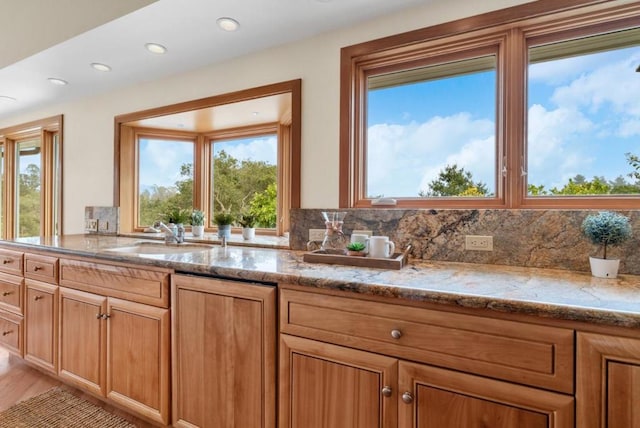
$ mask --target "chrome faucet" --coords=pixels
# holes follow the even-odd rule
[[[181,224],[176,226],[174,224],[174,228],[169,227],[162,222],[158,221],[154,224],[154,228],[159,228],[165,232],[165,243],[170,244],[178,244],[184,242],[185,229]]]

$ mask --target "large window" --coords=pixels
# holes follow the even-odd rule
[[[14,127],[0,130],[1,177],[0,184],[1,225],[0,230],[3,239],[34,236],[51,236],[60,234],[61,208],[61,134],[62,116],[50,118]]]
[[[340,205],[344,207],[373,207],[379,198],[395,199],[398,207],[497,208],[539,207],[560,208],[630,208],[640,203],[640,112],[636,98],[640,90],[640,4],[576,6],[563,2],[547,2],[537,7],[525,5],[342,49]]]
[[[278,140],[276,128],[271,133],[267,134],[258,133],[254,135],[242,133],[235,137],[223,136],[210,140],[212,157],[211,190],[211,211],[213,215],[220,212],[230,212],[238,219],[240,215],[249,214],[255,219],[257,228],[275,229],[277,224],[277,192],[278,178],[277,174]]]
[[[300,206],[300,80],[295,80],[116,117],[116,204],[120,206],[120,231],[140,231],[159,219],[167,219],[170,214],[183,212],[189,215],[194,208],[205,212],[206,220],[205,226],[210,233],[215,230],[214,216],[222,211],[232,213],[238,228],[241,215],[253,215],[258,234],[285,235],[289,230],[289,210]]]

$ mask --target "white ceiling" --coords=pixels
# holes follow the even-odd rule
[[[0,119],[55,103],[68,101],[194,69],[199,67],[348,26],[380,16],[427,3],[432,0],[157,0],[117,0],[0,0],[0,14],[13,24],[0,26],[1,45],[9,40],[0,53],[0,95],[15,98],[15,102],[0,100]],[[241,27],[236,33],[226,33],[215,25],[216,19],[225,16],[239,20]],[[143,49],[146,42],[161,43],[169,49],[166,55],[154,55]],[[90,67],[91,62],[101,62],[113,67],[109,73],[98,72]],[[46,80],[50,77],[62,78],[70,83],[66,86],[54,86]],[[24,38],[20,33],[31,35]]]

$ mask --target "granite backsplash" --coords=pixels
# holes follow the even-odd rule
[[[411,244],[411,256],[419,259],[446,261],[563,269],[579,271],[589,271],[588,255],[601,256],[597,252],[598,248],[590,243],[582,234],[580,228],[585,216],[596,211],[580,210],[434,210],[388,209],[344,209],[347,213],[343,229],[349,236],[352,230],[372,230],[375,235],[388,235],[400,250]],[[621,258],[620,273],[640,274],[640,211],[617,211],[630,217],[633,230],[632,239],[610,250],[609,258]],[[309,228],[323,229],[322,209],[293,209],[291,215],[290,247],[296,250],[307,250]],[[493,235],[493,251],[464,251],[465,235]]]

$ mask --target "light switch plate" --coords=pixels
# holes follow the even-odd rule
[[[109,228],[109,222],[105,220],[98,220],[98,232],[107,232]]]
[[[324,241],[325,229],[309,229],[309,241]]]
[[[88,232],[97,232],[98,230],[98,223],[97,219],[85,219],[85,231]]]

